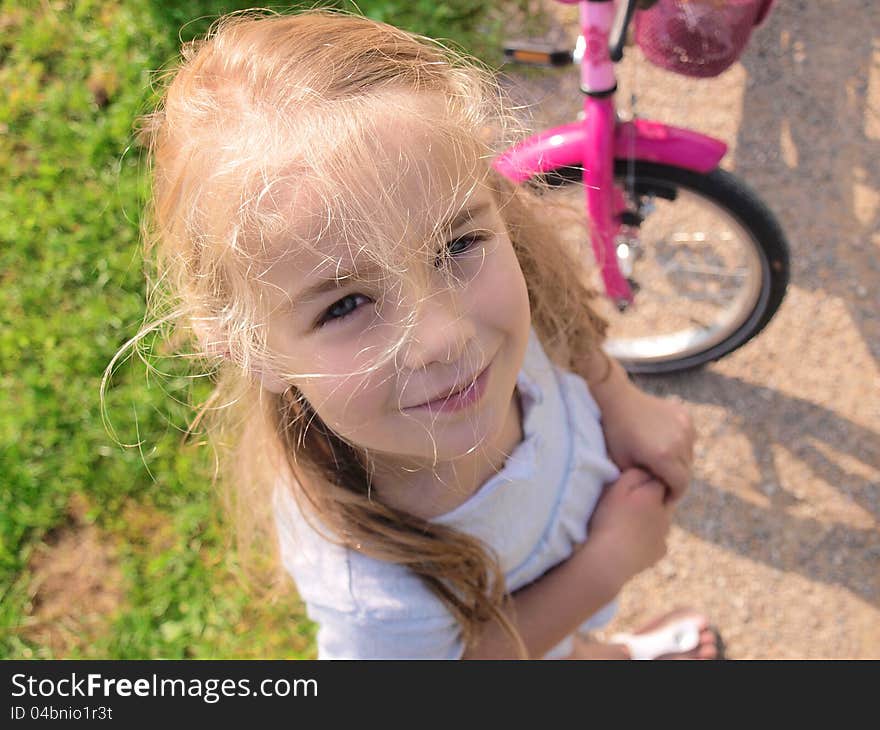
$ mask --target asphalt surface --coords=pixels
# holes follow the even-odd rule
[[[716,79],[690,79],[654,67],[632,46],[619,66],[620,101],[626,109],[633,91],[639,116],[695,129],[724,140],[731,148],[722,165],[747,181],[779,217],[792,247],[791,284],[779,313],[760,336],[736,352],[702,370],[680,375],[636,378],[646,391],[681,396],[691,409],[699,434],[693,484],[677,514],[666,559],[634,580],[621,593],[621,611],[605,633],[632,629],[673,607],[692,606],[703,611],[721,631],[732,658],[880,658],[880,370],[880,312],[880,19],[871,0],[840,0],[829,5],[791,0],[778,3],[766,23],[755,31],[742,59]],[[576,69],[555,70],[522,76],[508,66],[504,82],[515,99],[526,104],[538,126],[571,121],[581,105]],[[576,8],[538,0],[532,6],[552,20],[545,40],[575,38]]]

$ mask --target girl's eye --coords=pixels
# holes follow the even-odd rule
[[[455,256],[465,252],[471,249],[478,243],[487,239],[487,234],[476,231],[451,240],[447,244],[447,248],[451,255]]]
[[[345,319],[356,312],[359,308],[354,303],[358,298],[368,299],[361,294],[352,294],[341,299],[328,308],[318,323],[319,328],[329,323],[334,323]],[[452,256],[456,256],[468,251],[478,243],[487,239],[487,234],[479,232],[473,232],[449,241],[446,245]]]
[[[326,312],[324,316],[319,322],[319,326],[332,322],[337,322],[346,318],[358,310],[358,306],[350,306],[354,300],[359,298],[368,299],[362,295],[358,294],[354,294],[344,297],[332,305]]]

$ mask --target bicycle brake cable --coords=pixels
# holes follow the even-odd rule
[[[639,202],[636,197],[635,190],[635,131],[632,127],[628,142],[627,167],[626,175],[625,188],[636,207],[635,213],[640,215]],[[633,67],[630,73],[630,97],[629,122],[634,126],[638,116],[637,109],[637,96],[635,91],[637,82],[637,64],[633,64]]]

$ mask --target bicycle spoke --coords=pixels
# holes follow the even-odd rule
[[[748,271],[737,271],[731,272],[712,267],[680,266],[663,267],[667,273],[672,272],[682,272],[704,276],[708,276],[731,279],[745,279],[748,275]]]

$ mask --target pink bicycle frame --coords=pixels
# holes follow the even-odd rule
[[[581,67],[581,88],[585,95],[583,120],[553,128],[530,137],[499,155],[492,164],[500,173],[518,183],[562,166],[582,166],[592,248],[601,273],[607,295],[621,308],[633,302],[633,291],[619,268],[616,250],[616,240],[620,226],[619,216],[625,205],[622,192],[614,186],[614,159],[631,159],[672,165],[705,173],[715,168],[728,149],[724,142],[693,131],[645,120],[622,123],[618,122],[613,96],[617,86],[609,48],[609,39],[616,8],[614,0],[580,0],[580,23],[585,46]]]

